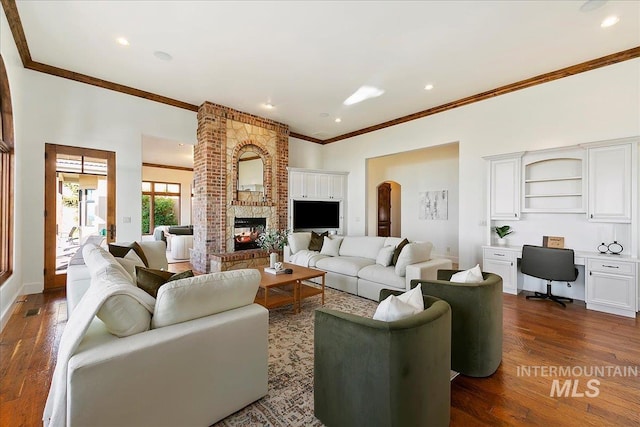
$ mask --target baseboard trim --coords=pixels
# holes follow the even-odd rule
[[[0,316],[0,333],[3,331],[9,320],[13,314],[17,307],[16,303],[21,295],[23,295],[24,286],[21,286],[15,294],[11,299],[11,303],[7,306]]]
[[[36,294],[41,293],[44,291],[44,284],[41,282],[35,282],[33,283],[23,284],[22,291],[20,295]]]

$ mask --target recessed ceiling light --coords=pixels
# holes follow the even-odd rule
[[[582,12],[589,12],[597,9],[605,4],[607,0],[586,0],[580,8],[581,13]]]
[[[186,144],[182,143],[177,144],[181,147],[182,147]]]
[[[117,43],[123,46],[128,46],[130,44],[128,40],[126,38],[122,37],[118,37],[116,40]]]
[[[618,23],[620,19],[617,16],[613,15],[606,18],[602,21],[601,26],[603,28],[607,28],[612,26]]]
[[[434,87],[434,85],[432,84],[428,84],[423,88],[428,91],[433,89]]]
[[[275,106],[271,103],[267,103],[263,106],[265,106],[265,108],[270,110],[275,108]]]
[[[157,58],[164,61],[170,61],[173,59],[171,55],[169,53],[162,51],[156,51],[153,53],[156,58]]]
[[[350,96],[342,103],[345,105],[352,105],[363,101],[367,99],[378,97],[384,93],[384,90],[370,86],[362,86],[355,92]]]
[[[340,123],[342,121],[341,118],[337,118],[334,120],[336,123]]]

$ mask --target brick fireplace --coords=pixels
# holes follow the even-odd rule
[[[204,272],[249,266],[262,261],[257,259],[267,256],[260,250],[236,251],[234,240],[235,218],[266,218],[266,228],[284,229],[287,224],[288,186],[287,170],[288,162],[288,126],[274,121],[245,113],[213,103],[206,102],[199,107],[198,116],[197,143],[194,149],[194,192],[193,207],[194,241],[191,262],[195,271]],[[264,189],[262,197],[244,197],[238,190],[238,160],[248,149],[257,154],[263,162]],[[234,258],[242,262],[233,265]],[[247,263],[251,258],[255,261]]]

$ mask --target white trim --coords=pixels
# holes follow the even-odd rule
[[[8,304],[4,312],[0,316],[0,332],[2,332],[16,309],[17,309],[17,302],[19,297],[23,294],[22,292],[24,288],[22,285],[11,300],[12,300],[11,304]]]

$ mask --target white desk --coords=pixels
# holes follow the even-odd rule
[[[610,255],[593,252],[575,251],[575,265],[584,267],[584,276],[579,278],[584,285],[586,307],[590,309],[630,317],[635,317],[640,305],[639,297],[638,270],[640,259],[623,255]],[[490,272],[500,275],[503,279],[503,292],[516,295],[523,289],[524,277],[517,266],[522,254],[522,246],[483,246],[483,271]]]

